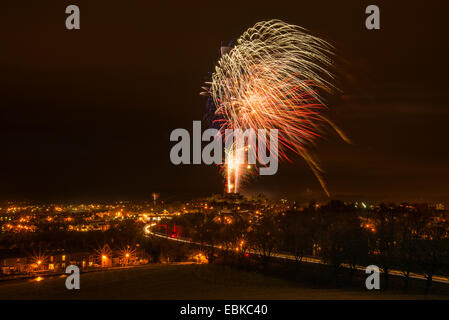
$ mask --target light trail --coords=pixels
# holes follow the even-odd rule
[[[220,250],[224,250],[220,246],[216,245],[207,244],[196,242],[186,238],[179,237],[175,238],[157,233],[150,231],[151,225],[144,226],[144,231],[146,235],[150,235],[174,241],[202,246],[213,247]],[[281,259],[296,261],[297,260],[294,256],[290,254],[278,253],[274,253],[269,256]],[[300,260],[303,262],[317,264],[327,265],[327,263],[323,262],[322,259],[311,257],[304,257]],[[431,281],[439,283],[449,284],[449,279],[446,277],[438,275],[434,275]],[[426,276],[421,274],[414,273],[410,273],[409,277],[412,279],[423,280],[427,280]],[[389,275],[397,276],[401,277],[405,277],[402,271],[395,270],[390,270]],[[360,266],[356,266],[355,270],[356,269],[365,273],[366,267]],[[260,255],[259,253],[253,250],[249,250],[245,252],[255,255]],[[342,267],[346,268],[350,268],[349,264],[342,264]],[[381,273],[385,273],[382,270]]]

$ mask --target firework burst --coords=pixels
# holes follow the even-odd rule
[[[322,94],[333,90],[332,60],[332,46],[326,42],[307,33],[306,29],[277,20],[272,20],[258,23],[244,32],[232,48],[226,47],[222,48],[222,55],[215,68],[211,82],[207,83],[206,94],[210,96],[214,107],[215,122],[223,132],[226,129],[277,129],[279,134],[279,147],[278,154],[280,159],[288,159],[289,150],[298,154],[307,162],[327,194],[327,190],[321,175],[322,170],[308,149],[321,135],[324,127],[331,125],[347,142],[347,138],[322,114],[325,107]],[[239,180],[248,173],[248,167],[243,160],[230,157],[231,161],[225,165],[228,192],[238,192]],[[225,150],[233,155],[238,154],[233,150]]]

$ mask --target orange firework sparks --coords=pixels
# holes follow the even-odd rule
[[[326,42],[307,33],[305,29],[276,20],[272,20],[258,23],[243,34],[232,49],[226,48],[216,67],[207,93],[212,97],[215,107],[215,114],[219,116],[221,130],[228,129],[277,129],[279,133],[279,147],[278,154],[281,159],[288,159],[287,152],[292,151],[302,156],[315,174],[326,193],[328,194],[325,184],[321,176],[322,170],[307,148],[321,135],[324,125],[331,125],[347,142],[348,140],[323,114],[324,104],[321,94],[325,92],[331,92],[333,87],[331,83],[333,76],[328,70],[332,67],[332,47]],[[234,145],[230,150],[225,150],[230,156],[230,161],[226,164],[227,188],[228,192],[238,192],[241,178],[254,168],[247,166]],[[244,150],[250,152],[255,152],[255,150]]]

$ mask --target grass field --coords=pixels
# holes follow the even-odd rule
[[[335,289],[322,289],[302,287],[290,284],[283,280],[254,273],[239,271],[215,265],[179,264],[157,264],[126,269],[86,273],[81,274],[81,290],[66,290],[65,285],[65,277],[48,278],[38,282],[34,280],[8,282],[0,284],[0,299],[447,299],[448,297],[429,295],[408,295],[397,293],[374,291],[351,291]]]

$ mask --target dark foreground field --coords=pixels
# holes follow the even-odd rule
[[[396,293],[375,292],[309,288],[287,283],[286,281],[254,273],[232,270],[226,267],[214,265],[180,264],[159,264],[127,269],[94,272],[81,274],[81,289],[68,291],[65,287],[65,277],[46,278],[41,281],[27,281],[0,283],[0,299],[441,299],[446,297],[431,295],[408,295]]]

